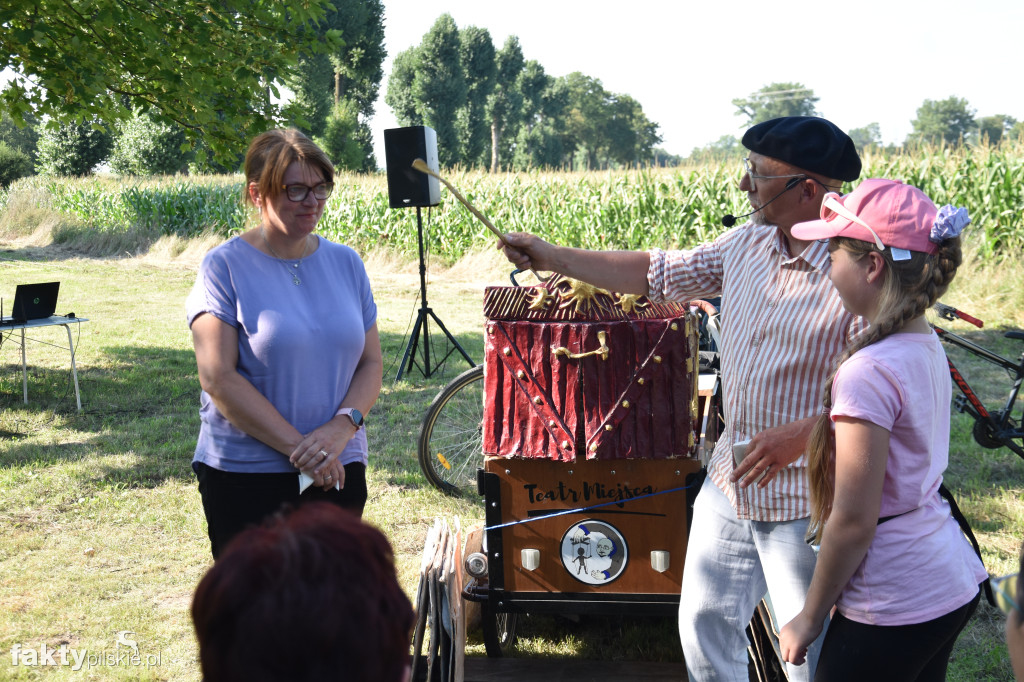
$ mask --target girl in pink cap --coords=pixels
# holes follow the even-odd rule
[[[847,196],[826,195],[819,220],[793,226],[795,239],[829,239],[831,279],[847,310],[865,318],[871,326],[851,344],[826,386],[823,410],[808,449],[812,510],[810,530],[821,551],[803,609],[780,633],[783,659],[802,664],[808,644],[818,636],[833,605],[837,607],[826,634],[815,680],[944,680],[952,645],[977,606],[986,571],[939,491],[948,461],[951,384],[943,347],[923,316],[946,290],[961,262],[960,231],[970,222],[965,209],[946,206],[939,210],[922,191],[896,181],[869,179]]]

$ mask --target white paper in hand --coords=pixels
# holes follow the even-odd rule
[[[314,479],[304,472],[299,472],[299,494],[301,494],[314,483]],[[334,488],[340,491],[340,482],[335,482]]]

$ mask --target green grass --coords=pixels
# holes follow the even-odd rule
[[[196,259],[205,246],[172,240],[158,242],[142,257],[89,257],[28,238],[0,244],[0,291],[9,292],[17,281],[62,280],[60,310],[90,319],[80,326],[77,355],[84,411],[76,412],[65,350],[34,342],[28,349],[30,368],[29,405],[21,403],[20,357],[11,337],[0,348],[0,618],[0,679],[198,680],[195,645],[188,612],[192,591],[210,563],[204,520],[189,461],[198,427],[198,379],[182,305],[194,279]],[[384,391],[369,417],[371,460],[366,518],[384,530],[395,547],[401,583],[412,596],[425,536],[435,517],[461,517],[464,527],[483,518],[480,502],[447,498],[428,486],[416,461],[415,444],[420,420],[437,390],[466,367],[455,355],[441,373],[426,379],[414,371],[395,383],[396,368],[419,306],[417,264],[383,253],[366,256],[377,300],[386,371]],[[969,438],[970,425],[957,415],[948,481],[978,533],[989,569],[998,574],[1012,572],[1024,533],[1024,461],[1002,451],[982,451]],[[586,619],[582,622],[532,616],[521,622],[522,656],[680,661],[674,619]],[[474,358],[482,358],[483,287],[507,283],[507,268],[490,252],[465,258],[449,270],[431,264],[428,290],[431,307]],[[978,681],[1010,679],[1000,616],[984,604],[956,648],[949,679]],[[71,672],[67,668],[10,666],[12,644],[116,653],[115,638],[124,629],[132,632],[142,655],[160,655],[160,665],[149,668],[120,665]],[[985,288],[992,296],[976,305],[970,276],[946,299],[986,320],[997,330],[973,333],[1011,354],[1017,351],[997,333],[1000,328],[1020,323],[1020,307],[1005,305],[1020,267],[987,270]],[[996,398],[1007,384],[1001,377],[980,375]],[[47,343],[66,341],[62,327],[37,333]],[[479,634],[472,634],[469,655],[484,653]]]

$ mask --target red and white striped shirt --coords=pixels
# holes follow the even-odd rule
[[[755,485],[742,489],[729,479],[735,468],[731,445],[769,428],[820,414],[824,386],[837,358],[852,337],[863,328],[863,320],[848,313],[830,281],[827,244],[813,241],[799,256],[791,257],[784,234],[776,227],[748,223],[727,232],[713,242],[685,251],[651,250],[648,276],[649,296],[654,301],[671,300],[680,302],[721,296],[721,358],[726,424],[707,467],[713,482],[728,496],[740,519],[776,522],[798,519],[810,515],[805,454],[784,469],[762,490]]]

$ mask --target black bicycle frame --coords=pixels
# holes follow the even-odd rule
[[[985,407],[950,359],[946,356],[951,376],[965,400],[957,400],[957,406],[961,411],[965,411],[977,420],[984,420],[990,425],[994,437],[1020,456],[1024,458],[1024,448],[1014,443],[1012,439],[1024,437],[1024,431],[1020,427],[1014,428],[1009,427],[1011,416],[1024,376],[1024,353],[1019,363],[1014,362],[955,334],[933,324],[932,327],[942,340],[964,349],[985,360],[1010,372],[1014,379],[1014,383],[999,419],[995,419]]]

